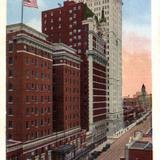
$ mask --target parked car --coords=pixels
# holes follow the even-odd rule
[[[111,144],[107,144],[103,147],[102,151],[107,151],[110,147]]]
[[[90,154],[94,157],[92,158],[96,158],[102,153],[100,151],[95,151]]]

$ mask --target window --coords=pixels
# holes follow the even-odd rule
[[[8,47],[8,51],[13,51],[13,44],[9,44]]]
[[[13,102],[13,97],[11,96],[9,96],[9,102]]]
[[[70,23],[69,28],[72,28],[72,25]]]
[[[9,91],[11,89],[13,89],[13,87],[12,83],[9,83],[8,86]]]
[[[81,53],[81,49],[78,49],[78,53]]]
[[[45,19],[47,16],[47,14],[44,14]]]
[[[29,128],[29,124],[27,120],[26,123],[26,128]]]
[[[69,41],[72,42],[72,38],[70,38]]]
[[[9,108],[8,113],[8,115],[13,115],[13,109],[11,108]]]
[[[26,96],[26,102],[29,102],[29,96]]]
[[[12,77],[13,75],[13,70],[10,69],[8,74],[10,74],[7,76]]]
[[[78,7],[78,10],[82,9],[81,8],[80,4]]]
[[[13,64],[13,57],[9,57],[9,64]]]
[[[9,128],[13,128],[13,121],[9,121],[8,124]]]
[[[12,139],[12,134],[8,134],[8,139]]]

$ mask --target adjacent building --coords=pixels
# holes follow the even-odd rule
[[[55,53],[53,53],[53,83],[53,92],[54,90],[53,97],[54,104],[53,119],[53,127],[54,131],[66,131],[74,128],[80,128],[80,65],[81,61],[80,56],[77,55],[74,49],[71,48],[64,44],[54,44]]]
[[[77,55],[79,55],[81,59],[80,70],[80,109],[81,125],[82,129],[85,129],[91,133],[91,141],[96,144],[103,142],[106,138],[106,102],[107,87],[106,83],[108,82],[107,71],[106,45],[106,43],[103,39],[94,14],[85,4],[81,3],[76,3],[72,1],[65,1],[63,6],[58,8],[45,11],[42,12],[42,31],[48,35],[48,40],[55,43],[62,42],[70,46],[76,50]]]
[[[82,110],[82,107],[81,108],[80,112],[83,117],[83,119],[81,116],[81,126],[82,128],[87,130],[89,129],[88,122],[88,70],[88,63],[87,58],[86,51],[88,47],[88,27],[82,23],[85,18],[84,10],[84,6],[83,3],[78,3],[65,1],[63,7],[61,7],[45,11],[42,12],[42,32],[48,35],[48,40],[55,43],[61,42],[75,49],[77,54],[80,55],[82,61],[80,67],[80,94],[81,98],[80,105],[86,110]]]
[[[106,109],[108,117],[107,118],[108,130],[107,135],[112,135],[117,131],[123,128],[123,118],[122,97],[122,3],[123,5],[122,0],[73,0],[76,2],[82,2],[87,4],[87,5],[97,17],[99,22],[101,22],[101,30],[103,34],[103,38],[104,38],[107,44],[106,45],[106,56],[109,62],[106,69],[108,70],[107,75],[108,79],[107,84],[107,94],[106,99],[107,107]]]
[[[143,115],[145,111],[144,107],[139,104],[138,101],[139,103],[138,99],[139,101],[138,97],[126,97],[124,98],[123,99],[123,114],[124,122],[124,126],[128,126],[129,125],[135,121]]]
[[[152,160],[153,158],[152,140],[152,139],[151,135],[134,135],[136,136],[132,139],[130,141],[126,146],[125,151],[125,158],[121,158],[124,160]]]
[[[89,104],[89,131],[91,131],[93,135],[93,141],[95,144],[99,144],[106,140],[106,133],[107,129],[106,124],[106,96],[107,92],[106,89],[107,87],[106,83],[107,79],[106,74],[106,67],[108,63],[107,59],[106,58],[106,44],[104,40],[103,41],[102,36],[98,29],[96,22],[94,18],[89,18],[82,23],[87,24],[88,24],[89,31],[88,35],[88,39],[89,45],[87,52],[88,58],[88,76]]]

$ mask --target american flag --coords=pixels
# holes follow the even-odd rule
[[[27,7],[29,7],[38,8],[37,1],[38,0],[23,0],[23,5]]]

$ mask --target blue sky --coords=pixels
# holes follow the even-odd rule
[[[134,32],[134,31],[139,33],[145,36],[149,37],[150,35],[150,13],[151,15],[150,6],[150,0],[123,0],[124,5],[123,6],[123,31],[129,31]],[[39,9],[27,8],[26,6],[24,9],[24,23],[28,24],[33,27],[39,30],[41,30],[41,11],[48,9],[54,8],[58,6],[58,2],[59,3],[63,4],[63,0],[38,0]],[[8,0],[8,24],[11,24],[20,22],[21,10],[21,4],[22,0]]]
[[[150,38],[151,30],[151,0],[123,0],[124,3],[123,8],[123,31],[131,32],[135,32],[144,37]]]

